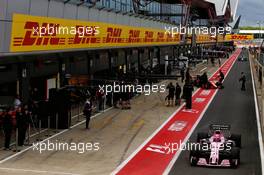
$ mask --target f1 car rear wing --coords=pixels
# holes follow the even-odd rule
[[[230,131],[231,127],[231,125],[221,124],[211,124],[210,126],[210,130],[214,130],[213,131],[217,130],[226,131]]]

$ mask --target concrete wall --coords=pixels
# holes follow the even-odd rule
[[[133,16],[125,15],[120,13],[110,12],[104,10],[100,10],[95,8],[89,8],[85,6],[79,6],[72,4],[64,4],[63,1],[55,0],[0,0],[0,53],[9,52],[9,48],[11,36],[12,17],[14,13],[26,14],[38,16],[42,16],[55,17],[69,19],[80,20],[95,21],[99,21],[109,23],[128,25],[134,26],[143,27],[157,28],[164,29],[165,25],[168,26],[171,24],[162,23],[160,22]]]
[[[264,66],[259,61],[260,55],[256,52],[254,53],[249,54],[249,58],[251,63],[251,68],[253,75],[254,79],[255,87],[258,103],[260,118],[260,123],[262,131],[262,135],[264,135],[264,81],[263,83],[264,75]],[[261,56],[261,57],[263,57],[263,53]]]

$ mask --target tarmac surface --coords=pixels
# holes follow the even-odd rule
[[[172,175],[180,175],[184,173],[186,175],[253,175],[261,175],[261,161],[260,157],[258,136],[255,106],[254,98],[251,75],[249,61],[243,62],[236,61],[236,62],[231,70],[224,83],[224,89],[219,91],[217,94],[190,138],[190,142],[195,142],[196,138],[198,132],[207,132],[210,124],[231,124],[231,133],[242,134],[241,164],[238,169],[217,168],[199,167],[191,167],[189,161],[189,151],[183,151],[175,163],[169,174]],[[241,84],[238,81],[242,72],[245,73],[247,79],[246,86],[246,91],[240,91]]]

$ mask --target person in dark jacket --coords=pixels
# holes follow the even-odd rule
[[[224,72],[223,74],[222,70],[219,71],[219,77],[218,75],[219,80],[217,81],[215,85],[216,85],[218,89],[223,89],[224,88],[223,83],[223,81],[225,77]]]
[[[191,79],[190,70],[188,67],[185,74],[185,78],[186,80],[185,81],[189,83],[190,83],[192,78]]]
[[[185,76],[184,68],[183,67],[180,71],[182,84],[184,82]]]
[[[242,71],[241,76],[239,80],[239,82],[242,82],[241,87],[241,91],[245,91],[246,89],[245,85],[246,81],[246,76],[244,75],[244,71],[243,73]]]
[[[104,110],[104,91],[98,89],[96,92],[96,96],[98,104],[98,111]]]
[[[172,83],[171,81],[168,86],[167,87],[167,88],[169,92],[166,98],[168,101],[168,106],[173,105],[173,101],[175,92],[175,88],[173,84]]]
[[[219,82],[222,83],[225,77],[224,73],[223,73],[221,69],[219,72]]]
[[[192,109],[192,93],[194,89],[191,83],[188,83],[187,80],[183,88],[183,91],[186,102],[186,109]]]
[[[128,88],[126,88],[125,92],[121,93],[123,94],[122,97],[122,109],[130,109],[131,108],[130,103],[130,89]]]
[[[89,125],[91,116],[92,108],[92,103],[90,98],[88,98],[85,103],[83,111],[83,113],[86,118],[86,129],[89,129]]]
[[[10,150],[10,144],[12,132],[13,127],[12,120],[12,111],[10,109],[6,109],[3,113],[3,129],[5,137],[5,143],[4,148],[5,146],[4,150]]]
[[[201,77],[201,80],[202,88],[208,88],[208,77],[206,72],[205,71]]]
[[[32,112],[31,112],[29,107],[26,105],[25,107],[24,105],[23,114],[25,118],[26,129],[25,134],[27,132],[31,124],[32,125],[34,126],[34,124],[32,120],[31,121],[32,117]]]
[[[221,66],[221,58],[218,58],[218,64],[220,68]]]
[[[180,97],[182,89],[181,88],[179,84],[177,83],[176,82],[175,95],[175,103],[176,107],[178,104],[179,106],[181,102],[180,101]]]
[[[113,104],[114,108],[118,108],[118,106],[121,96],[120,97],[120,92],[115,91],[111,92],[113,93]],[[116,82],[116,86],[119,86],[119,84],[120,83]]]
[[[28,117],[25,112],[20,106],[17,110],[16,115],[16,123],[18,131],[18,146],[23,146],[24,144],[25,139],[26,135],[27,127],[28,129],[29,119],[26,117]]]

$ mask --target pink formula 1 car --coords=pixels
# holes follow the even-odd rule
[[[191,166],[204,166],[225,167],[238,168],[240,161],[241,136],[241,135],[230,134],[230,125],[210,125],[210,129],[208,133],[198,133],[197,138],[197,143],[192,144],[192,148],[190,152],[190,156],[189,159]]]

